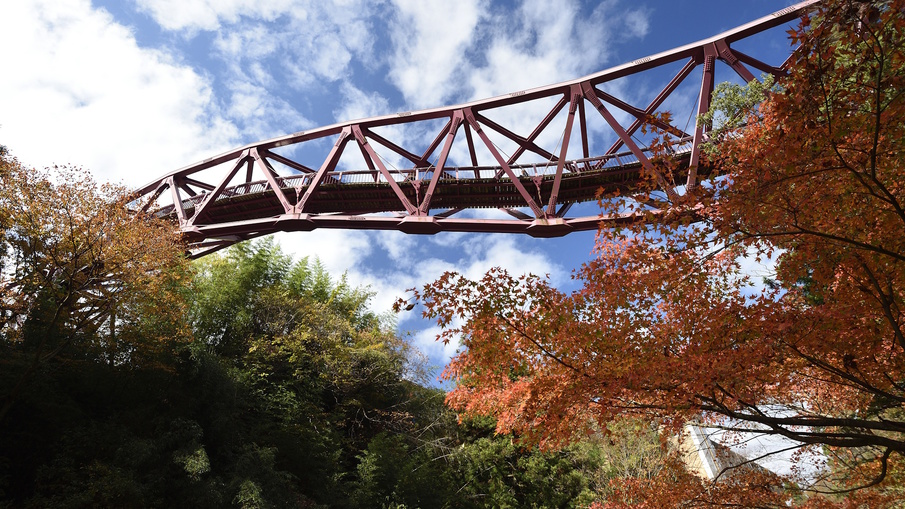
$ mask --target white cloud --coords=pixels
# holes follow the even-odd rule
[[[234,23],[242,16],[252,17],[265,20],[273,20],[281,14],[294,9],[304,9],[296,0],[270,0],[266,2],[255,0],[137,0],[138,7],[154,18],[157,23],[167,30],[185,30],[191,32],[202,30],[217,30],[223,22]]]
[[[441,360],[443,366],[456,354],[459,349],[459,345],[455,342],[451,341],[445,344],[437,340],[437,336],[441,331],[439,327],[435,326],[430,326],[422,329],[414,333],[411,338],[413,344],[432,361],[436,363]],[[437,367],[437,364],[432,365]]]
[[[501,267],[506,269],[514,276],[529,273],[542,276],[550,274],[551,280],[555,285],[565,277],[565,270],[539,250],[526,249],[526,245],[531,240],[508,235],[481,235],[482,242],[475,242],[470,244],[472,252],[481,258],[476,259],[462,271],[465,276],[475,280],[481,277],[492,267]]]
[[[487,16],[489,4],[483,0],[468,0],[453,2],[441,0],[395,0],[396,16],[391,25],[395,48],[394,57],[391,63],[390,78],[403,94],[407,102],[416,108],[442,105],[457,93],[463,82],[461,71],[466,68],[466,51],[476,43],[478,23]]]
[[[421,257],[418,247],[420,244],[413,235],[409,235],[401,232],[389,231],[391,232],[382,232],[378,235],[375,235],[377,244],[387,253],[391,261],[397,263],[404,263]]]
[[[346,273],[355,274],[359,271],[372,251],[372,245],[366,232],[357,230],[346,230],[321,229],[309,232],[284,232],[273,235],[285,252],[290,253],[297,259],[304,257],[319,258],[329,273],[336,276]],[[351,277],[354,284],[359,284],[360,278]]]
[[[629,11],[624,15],[623,20],[624,23],[630,36],[637,37],[642,37],[648,33],[649,27],[649,19],[647,11]]]
[[[210,84],[205,78],[162,51],[139,48],[130,29],[116,23],[106,11],[92,8],[88,0],[38,0],[27,2],[3,2],[0,6],[0,19],[11,20],[0,33],[0,47],[16,49],[4,53],[4,65],[7,70],[0,84],[0,138],[26,164],[42,166],[58,163],[73,163],[93,169],[98,179],[122,181],[129,185],[140,185],[166,172],[224,149],[235,143],[237,130],[218,110]]]
[[[201,31],[218,31],[213,44],[214,52],[225,61],[231,73],[240,72],[254,62],[265,60],[283,73],[278,81],[297,88],[308,86],[319,80],[336,81],[348,75],[353,58],[369,61],[373,38],[369,20],[378,6],[364,0],[334,0],[330,1],[284,0],[261,2],[254,0],[138,0],[138,7],[149,15],[164,29],[177,32],[191,38]]]
[[[364,91],[356,87],[351,83],[347,81],[342,83],[340,90],[343,98],[341,107],[333,112],[334,117],[338,122],[351,120],[360,119],[392,113],[388,99],[383,96],[377,91]]]
[[[592,12],[583,12],[576,0],[563,0],[553,10],[545,0],[524,0],[514,12],[492,13],[488,2],[477,0],[456,3],[418,2],[411,0],[396,0],[397,17],[393,22],[395,57],[391,63],[390,77],[409,103],[418,107],[435,106],[446,102],[485,98],[574,78],[598,70],[612,55],[608,50],[615,37],[625,38],[644,37],[648,28],[646,11],[621,5],[614,1],[601,2]]]
[[[268,25],[261,23],[244,24],[239,30],[219,31],[213,42],[214,49],[221,54],[223,58],[230,59],[238,57],[255,60],[270,56],[279,49],[279,37],[275,37]]]
[[[576,1],[562,1],[553,10],[545,0],[525,0],[517,11],[518,21],[496,20],[499,25],[505,27],[495,34],[487,52],[487,63],[468,73],[473,98],[484,98],[572,79],[600,70],[614,56],[610,50],[616,37],[623,39],[642,37],[646,34],[646,13],[611,1],[601,2],[591,13],[583,12]],[[625,19],[633,20],[626,29]],[[513,26],[519,29],[508,29]]]
[[[307,119],[285,100],[277,96],[269,94],[266,87],[255,84],[251,81],[236,81],[226,84],[230,91],[227,113],[241,128],[243,142],[253,142],[283,134],[288,131],[293,131],[312,126],[312,122]]]
[[[352,59],[351,51],[336,34],[323,33],[312,42],[310,54],[311,58],[308,62],[308,66],[319,76],[330,81],[335,81],[345,76]]]

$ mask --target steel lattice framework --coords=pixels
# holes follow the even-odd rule
[[[599,190],[630,192],[646,174],[654,174],[660,188],[671,200],[698,183],[707,170],[699,167],[700,149],[709,127],[696,120],[692,130],[661,120],[658,114],[680,86],[698,70],[701,76],[693,113],[700,114],[709,110],[718,62],[726,66],[747,82],[756,79],[752,71],[782,76],[790,60],[773,66],[733,48],[738,42],[791,21],[819,0],[808,0],[716,36],[575,80],[454,106],[370,118],[331,125],[250,144],[174,171],[136,190],[134,206],[173,218],[187,237],[195,257],[250,238],[281,231],[307,231],[319,228],[379,229],[428,234],[444,231],[526,233],[538,237],[562,236],[573,231],[597,229],[601,223],[630,220],[628,215],[568,217],[572,204],[595,200]],[[623,78],[661,70],[670,63],[679,69],[647,105],[637,106],[607,91],[609,85]],[[670,134],[670,150],[680,163],[678,174],[662,175],[653,167],[651,152],[636,136],[646,122]],[[518,131],[492,119],[497,111],[514,107],[541,112],[539,120]],[[598,115],[614,143],[597,155],[591,154],[591,115]],[[419,132],[426,149],[416,150],[417,141],[391,141],[388,131],[398,133],[408,129]],[[476,218],[468,209],[499,209],[507,214],[503,219]],[[357,151],[360,168],[338,171],[338,163]],[[448,165],[454,146],[468,165]],[[550,150],[540,141],[556,132],[557,146]],[[311,156],[305,147],[321,147],[321,155]],[[629,126],[622,125],[616,116],[629,117]],[[505,154],[500,144],[512,146],[512,154]],[[393,159],[404,162],[401,169],[390,163]],[[432,132],[416,126],[435,126]],[[582,157],[569,156],[570,149]]]

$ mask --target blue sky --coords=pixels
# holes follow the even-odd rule
[[[0,2],[0,37],[5,75],[0,81],[0,142],[24,163],[38,167],[67,162],[91,169],[97,178],[136,187],[170,171],[248,142],[351,119],[463,102],[572,79],[713,35],[794,4],[786,0],[717,1],[713,0],[605,0],[601,1],[393,0],[32,0]],[[584,232],[557,239],[535,239],[519,236],[444,233],[434,236],[408,236],[397,232],[321,231],[277,235],[285,250],[299,256],[317,256],[336,275],[346,272],[351,283],[370,286],[377,293],[372,304],[376,311],[386,310],[407,288],[431,281],[448,269],[477,278],[494,265],[517,272],[547,273],[560,288],[571,289],[570,272],[591,257],[594,233]],[[443,365],[454,350],[432,341],[436,331],[414,313],[400,315],[400,326],[436,365]],[[788,42],[774,35],[741,48],[769,62],[788,54]],[[643,83],[625,83],[626,90],[645,88]]]

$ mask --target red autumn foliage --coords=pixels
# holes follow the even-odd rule
[[[476,282],[450,272],[416,293],[429,317],[445,328],[439,339],[464,343],[444,375],[457,383],[447,402],[462,413],[495,415],[499,432],[514,432],[527,441],[553,447],[578,438],[593,425],[624,416],[641,416],[662,422],[666,433],[700,417],[716,425],[780,436],[802,448],[819,450],[828,460],[811,490],[799,491],[803,478],[784,478],[755,469],[743,470],[716,483],[704,482],[673,464],[673,474],[649,481],[622,479],[610,507],[786,506],[787,502],[810,507],[884,507],[901,495],[905,445],[905,1],[860,2],[841,0],[826,2],[792,36],[801,49],[789,76],[757,107],[746,112],[747,126],[722,138],[711,158],[712,176],[659,214],[638,211],[642,221],[619,230],[600,230],[596,258],[575,273],[583,288],[567,295],[536,276],[513,277],[498,268]],[[765,287],[742,269],[745,260],[774,257],[776,273]],[[604,206],[619,207],[626,203],[604,197]]]

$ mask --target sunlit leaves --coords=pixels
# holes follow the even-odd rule
[[[0,219],[3,223],[3,236],[0,241],[0,334],[7,346],[29,349],[45,361],[73,342],[78,342],[83,354],[102,357],[111,363],[131,363],[152,358],[169,342],[188,338],[181,317],[185,310],[182,289],[188,280],[187,264],[177,234],[170,224],[127,210],[127,190],[113,185],[98,186],[86,171],[68,167],[56,167],[49,171],[30,169],[11,159],[2,159],[3,184],[0,188]]]

